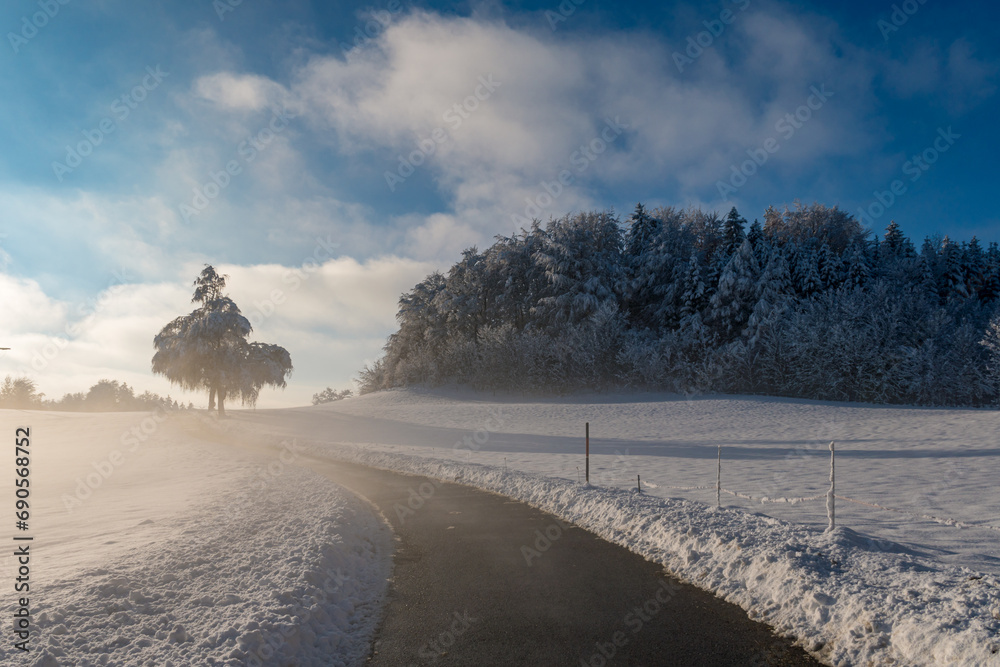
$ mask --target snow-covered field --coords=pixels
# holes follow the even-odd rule
[[[321,477],[295,466],[301,452],[289,443],[256,449],[203,440],[206,418],[180,412],[167,417],[145,413],[80,414],[0,411],[0,428],[12,436],[17,426],[31,426],[31,566],[29,599],[35,625],[28,657],[15,649],[8,632],[0,646],[0,664],[63,665],[352,665],[366,657],[391,569],[391,530],[367,504]],[[3,581],[13,582],[16,564],[6,548]]]
[[[835,665],[1000,665],[1000,493],[995,482],[1000,412],[846,405],[764,398],[621,394],[534,401],[451,390],[390,391],[311,408],[235,412],[224,421],[178,412],[166,419],[135,413],[101,415],[0,411],[0,427],[32,426],[32,607],[36,631],[29,665],[354,664],[366,654],[391,570],[392,533],[366,503],[306,469],[312,454],[464,482],[526,501],[592,530],[736,604],[799,642],[821,660]],[[825,533],[830,439],[837,442],[837,495],[867,504],[837,500],[837,530]],[[591,486],[581,485],[584,424],[591,423]],[[721,509],[714,506],[719,444],[724,492]],[[0,662],[13,664],[12,642],[0,643]],[[7,554],[3,576],[12,581],[15,563]],[[760,504],[762,498],[815,500]],[[642,475],[643,494],[634,491],[636,475]]]
[[[240,413],[224,427],[245,439],[295,437],[313,453],[468,483],[521,499],[592,530],[665,565],[672,572],[735,603],[798,641],[819,658],[831,664],[1000,665],[1000,494],[996,482],[1000,412],[864,406],[752,397],[679,397],[672,395],[604,395],[556,400],[514,399],[461,391],[400,390],[376,394],[312,408]],[[837,441],[837,495],[867,504],[837,500],[837,530],[828,534],[825,500],[761,504],[759,499],[823,497],[829,486],[829,441]],[[590,422],[592,489],[581,485],[584,422]],[[718,444],[722,444],[723,487],[740,495],[723,494],[721,510],[715,507]],[[633,492],[636,475],[642,475],[643,494]]]

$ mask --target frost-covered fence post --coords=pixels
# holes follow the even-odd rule
[[[718,444],[718,458],[717,481],[717,485],[716,489],[717,493],[717,507],[721,507],[721,444]]]
[[[829,446],[831,454],[830,463],[830,487],[827,495],[828,531],[832,531],[835,527],[835,444],[832,440]]]
[[[589,422],[585,422],[585,448],[585,461],[586,459],[585,478],[587,483],[589,486]]]
[[[637,489],[640,494],[641,492],[641,475],[637,474]]]

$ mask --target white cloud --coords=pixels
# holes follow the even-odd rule
[[[201,77],[194,82],[194,90],[197,95],[223,109],[241,111],[257,111],[274,107],[281,107],[287,98],[287,91],[279,84],[266,77],[252,74],[239,75],[227,72],[220,72],[215,74]]]
[[[247,266],[217,265],[215,269],[228,276],[228,291],[262,336],[283,329],[322,330],[332,336],[350,337],[375,333],[389,333],[395,326],[396,304],[400,295],[438,267],[434,264],[395,257],[382,257],[361,262],[349,257],[338,257],[319,263],[310,256],[300,266],[263,265]]]
[[[88,263],[92,274],[105,273],[107,282],[135,279],[140,276],[148,280],[172,275],[172,261],[166,251],[178,230],[176,214],[171,211],[161,196],[118,196],[97,194],[81,190],[51,192],[38,188],[0,188],[0,202],[10,228],[3,240],[13,256],[9,269],[22,272],[33,263],[56,275],[62,275],[66,264]],[[67,281],[77,280],[71,276],[62,276]]]
[[[16,334],[22,334],[33,331],[51,331],[59,329],[66,316],[67,304],[59,302],[48,297],[36,281],[28,279],[21,279],[0,273],[0,300],[4,308],[4,316],[0,325],[0,330],[6,341]],[[0,342],[0,347],[10,347],[7,342]]]
[[[539,217],[544,218],[593,205],[593,185],[646,184],[675,193],[680,200],[699,200],[758,139],[775,136],[775,122],[804,103],[812,86],[826,85],[836,92],[835,108],[817,116],[774,160],[788,168],[811,166],[827,155],[861,154],[873,143],[864,117],[871,74],[865,56],[838,42],[835,27],[818,19],[798,17],[770,3],[737,18],[722,42],[682,74],[673,66],[672,47],[649,35],[613,32],[600,37],[530,32],[493,19],[453,17],[418,10],[395,21],[370,44],[346,55],[313,56],[285,85],[224,72],[200,81],[196,91],[222,108],[250,108],[276,96],[303,109],[315,137],[334,136],[338,150],[354,155],[376,148],[376,160],[395,153],[405,159],[437,130],[447,137],[419,156],[449,201],[451,211],[413,224],[412,216],[401,216],[395,226],[409,225],[407,252],[420,257],[453,256],[456,245],[488,242],[494,234],[512,231],[511,213],[524,214],[527,198],[535,199],[565,168],[573,173],[573,181]],[[605,146],[600,138],[611,118],[629,127]],[[382,170],[396,171],[399,158],[389,158]],[[603,149],[587,157],[590,142]]]

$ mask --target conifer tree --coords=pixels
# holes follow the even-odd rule
[[[731,256],[739,249],[743,242],[747,237],[745,230],[746,220],[740,216],[736,208],[732,207],[723,224],[723,248],[727,257]]]
[[[718,289],[712,297],[710,322],[722,341],[729,341],[739,335],[745,326],[756,301],[757,283],[760,270],[749,242],[745,238],[743,243],[730,259],[720,277]]]

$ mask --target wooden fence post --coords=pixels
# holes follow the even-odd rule
[[[717,481],[717,507],[721,507],[721,443],[718,446],[718,458]]]
[[[835,526],[835,444],[832,440],[829,446],[831,454],[830,461],[830,487],[827,496],[828,526],[828,531],[834,530]]]

